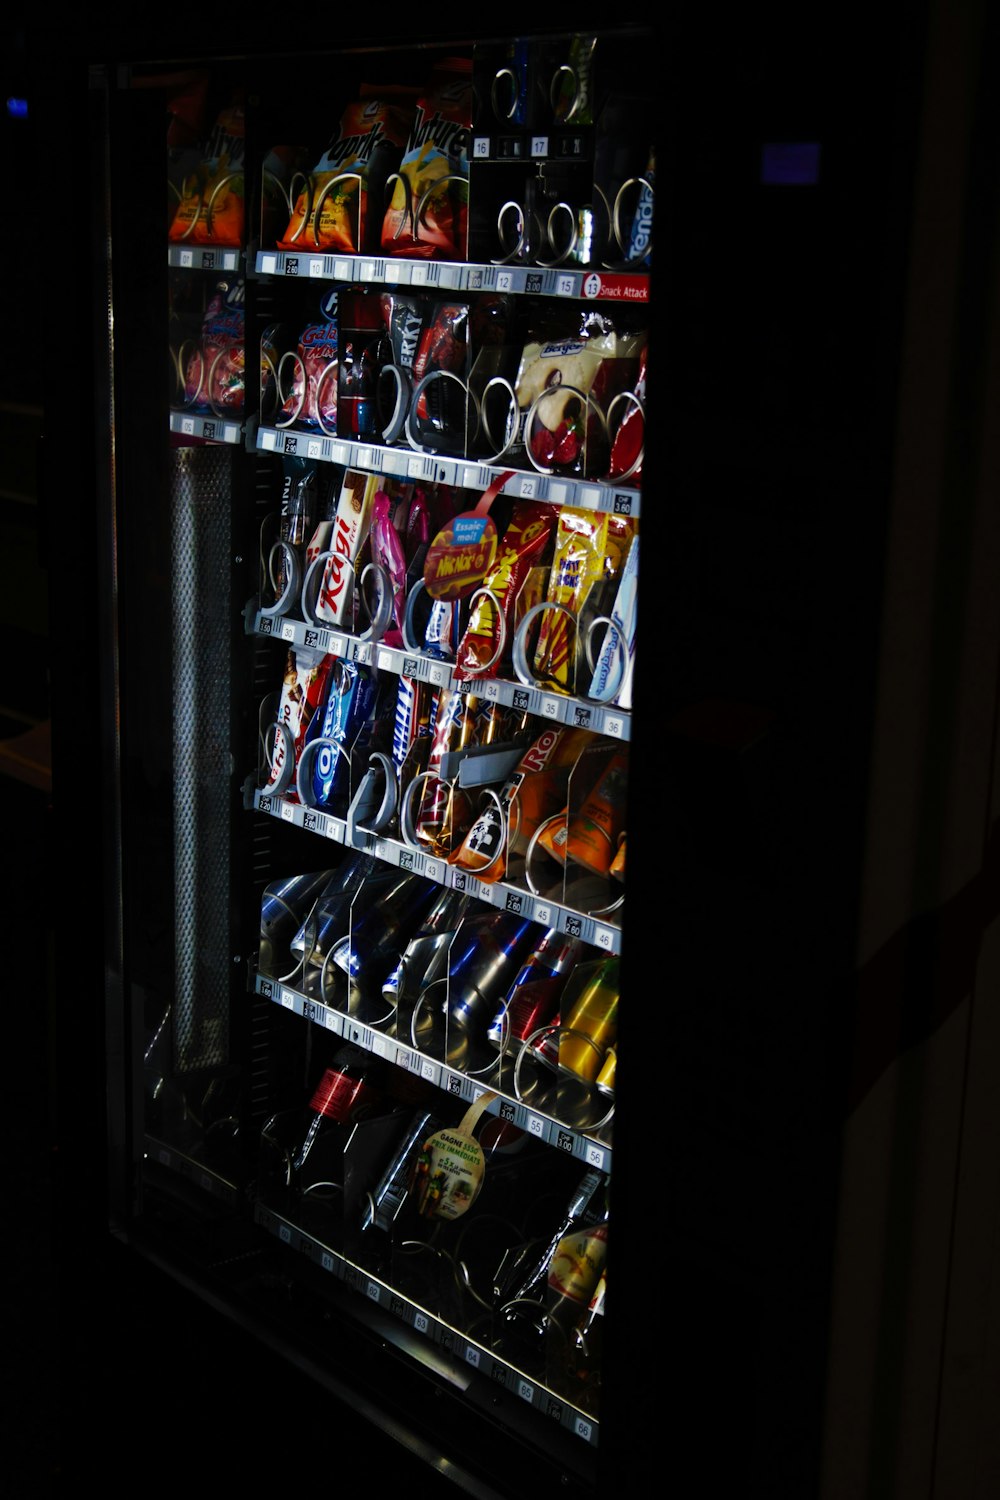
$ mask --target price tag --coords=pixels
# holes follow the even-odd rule
[[[352,272],[352,262],[343,258],[338,258],[335,262],[334,279],[340,281],[353,279]]]
[[[258,268],[262,274],[272,275],[277,273],[278,261],[276,255],[264,253],[259,257]]]
[[[322,278],[324,270],[324,262],[322,257],[320,258],[313,258],[309,260],[308,274],[310,278]]]
[[[573,275],[562,274],[557,277],[556,284],[556,293],[559,295],[570,296],[574,295],[576,288],[576,279]]]
[[[295,805],[286,801],[282,801],[281,810],[281,818],[286,821],[290,822],[294,822],[295,818]]]

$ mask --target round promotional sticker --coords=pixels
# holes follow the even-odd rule
[[[505,472],[495,478],[475,508],[455,516],[437,535],[428,550],[424,564],[424,582],[429,595],[438,600],[455,600],[466,596],[478,586],[493,564],[497,549],[497,529],[488,512],[494,500],[513,473]]]

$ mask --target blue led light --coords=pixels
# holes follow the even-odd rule
[[[783,142],[779,143],[766,143],[762,146],[760,180],[764,185],[814,185],[819,181],[820,158],[820,144],[816,142]]]
[[[8,115],[15,118],[26,118],[28,114],[28,103],[26,99],[14,97],[7,97],[6,106]]]

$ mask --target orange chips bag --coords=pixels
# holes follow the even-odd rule
[[[194,173],[185,181],[169,233],[170,242],[239,248],[244,239],[244,185],[245,121],[242,101],[237,99],[221,112],[211,135],[204,145],[202,161]]]

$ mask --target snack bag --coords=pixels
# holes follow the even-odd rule
[[[183,184],[179,203],[169,231],[170,242],[240,248],[244,236],[244,188],[245,120],[242,99],[237,97],[219,114],[212,132],[202,149],[202,159],[196,170]]]
[[[523,589],[535,568],[550,563],[556,516],[554,509],[544,502],[515,502],[510,522],[498,546],[493,565],[484,577],[482,586],[490,594],[482,594],[475,602],[457,652],[455,674],[460,680],[496,676],[505,662],[509,660],[515,621],[515,611]]]
[[[529,341],[523,348],[516,384],[516,399],[524,421],[524,442],[530,462],[542,472],[577,477],[593,477],[606,472],[611,460],[606,417],[609,406],[619,392],[637,386],[644,335],[619,332],[604,318],[587,324],[573,336]]]
[[[277,241],[279,248],[356,253],[377,247],[377,223],[369,213],[369,198],[381,206],[387,177],[399,167],[413,114],[413,102],[407,90],[405,102],[373,95],[362,89],[362,97],[349,103],[342,115],[338,131],[306,180],[298,173],[295,181],[302,180],[285,233]]]
[[[337,425],[339,369],[338,358],[339,342],[337,313],[338,295],[334,289],[322,299],[320,320],[306,325],[299,337],[296,350],[283,356],[279,362],[277,383],[281,409],[275,424],[280,427],[299,426],[321,430],[329,435],[336,435]],[[288,364],[292,367],[291,381],[288,378]]]
[[[241,416],[243,410],[245,391],[245,348],[244,286],[242,280],[227,280],[218,282],[203,317],[199,344],[188,357],[184,374],[184,399],[187,406],[221,415]]]
[[[608,546],[609,514],[564,506],[559,513],[556,531],[555,554],[549,578],[547,602],[562,606],[578,622],[583,605],[594,585],[605,581],[605,558]],[[534,668],[538,678],[553,687],[569,692],[575,691],[578,626],[561,611],[544,612],[534,659]]]
[[[446,59],[436,70],[427,91],[418,99],[414,121],[382,226],[381,245],[384,254],[429,259],[464,260],[468,252],[468,146],[472,116],[471,58]]]

